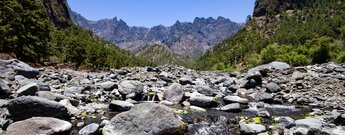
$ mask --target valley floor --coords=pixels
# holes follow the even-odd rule
[[[143,67],[127,68],[98,72],[76,71],[68,69],[56,69],[52,67],[46,67],[37,69],[17,60],[0,60],[0,122],[1,132],[7,135],[54,134],[80,134],[84,135],[99,134],[109,135],[114,134],[136,134],[140,135],[159,134],[186,134],[194,135],[217,134],[259,134],[263,135],[317,134],[344,135],[345,131],[345,76],[345,64],[328,63],[301,67],[290,67],[287,63],[275,62],[250,69],[246,74],[237,72],[231,73],[225,72],[197,71],[178,66]]]

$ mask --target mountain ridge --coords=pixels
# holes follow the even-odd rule
[[[176,21],[176,23],[171,26],[166,26],[160,25],[154,26],[150,28],[145,27],[129,26],[122,19],[118,20],[116,17],[111,19],[103,19],[96,21],[90,21],[86,19],[79,14],[72,11],[72,17],[75,23],[83,27],[92,31],[97,35],[111,42],[117,44],[121,48],[132,51],[133,52],[137,51],[148,44],[158,44],[166,46],[176,54],[181,55],[189,56],[192,60],[202,56],[200,55],[210,48],[215,44],[231,36],[237,32],[243,25],[238,23],[233,22],[229,19],[222,17],[215,18],[209,17],[211,18],[196,17],[193,22],[184,22]]]

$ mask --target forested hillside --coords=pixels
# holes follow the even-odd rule
[[[148,59],[156,66],[163,65],[182,65],[188,67],[192,66],[192,61],[185,57],[175,54],[169,49],[166,47],[162,45],[157,45],[157,44],[155,45],[148,45],[139,50],[140,51],[135,52],[136,56]]]
[[[253,16],[247,23],[245,27],[239,33],[217,45],[212,50],[207,52],[196,64],[197,69],[211,70],[238,69],[244,69],[277,60],[286,62],[294,66],[328,62],[328,61],[345,62],[344,42],[345,38],[345,1],[341,0],[286,0],[288,1],[256,0]]]
[[[148,61],[139,59],[127,52],[122,50],[108,42],[106,42],[96,37],[89,31],[84,30],[80,27],[73,25],[70,17],[67,2],[64,0],[54,1],[56,0],[39,0],[35,1],[29,0],[2,0],[0,3],[0,53],[11,53],[15,54],[17,58],[27,62],[42,63],[46,62],[53,63],[68,63],[75,64],[77,67],[82,65],[97,68],[117,68],[127,66],[141,66],[150,64]]]

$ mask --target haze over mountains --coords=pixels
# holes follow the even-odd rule
[[[138,52],[139,50],[147,45],[152,45],[157,44],[166,46],[169,49],[175,54],[186,57],[190,59],[198,59],[204,52],[223,40],[232,36],[241,28],[243,24],[237,23],[223,17],[213,18],[202,18],[196,17],[193,22],[183,22],[177,21],[173,26],[166,26],[160,25],[149,28],[144,27],[128,26],[125,21],[116,18],[110,19],[104,19],[97,21],[92,21],[88,20],[79,14],[72,11],[72,17],[75,23],[94,32],[98,36],[107,40],[115,44],[124,49],[134,52]]]

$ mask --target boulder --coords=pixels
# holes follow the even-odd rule
[[[36,116],[48,117],[52,117],[65,118],[69,116],[67,108],[61,104],[55,101],[52,101],[44,98],[33,96],[24,96],[13,99],[3,106],[8,108],[9,113],[12,115],[15,120],[21,120]]]
[[[281,91],[281,88],[278,84],[274,83],[268,83],[267,85],[266,83],[266,88],[268,92],[272,93],[276,93]]]
[[[98,129],[100,126],[100,125],[96,123],[92,123],[82,128],[78,133],[78,135],[96,135],[98,131]]]
[[[179,83],[182,85],[186,85],[189,84],[190,85],[194,85],[192,78],[188,76],[185,76],[179,79]]]
[[[104,82],[100,84],[104,91],[111,91],[117,88],[118,88],[118,86],[115,82],[107,81],[108,82]]]
[[[77,106],[79,105],[79,101],[75,99],[62,95],[55,93],[53,93],[49,91],[40,91],[35,94],[39,97],[45,98],[49,100],[57,101],[58,102],[64,99],[68,99],[71,103],[73,106]]]
[[[271,103],[273,100],[273,95],[269,93],[263,92],[257,92],[259,93],[255,93],[251,96],[255,99],[254,100],[258,101],[262,101],[267,103]]]
[[[257,111],[256,116],[265,118],[269,118],[270,117],[270,113],[268,111],[264,110],[258,112]]]
[[[322,122],[318,119],[314,118],[305,118],[307,119],[303,119],[297,120],[295,121],[296,125],[297,126],[304,127],[312,129],[321,129],[322,126]]]
[[[273,119],[280,124],[287,128],[290,128],[296,125],[295,120],[289,117],[280,117]]]
[[[71,86],[73,87],[69,87],[65,88],[64,93],[65,95],[68,94],[66,95],[71,94],[82,94],[85,90],[85,88],[83,87]]]
[[[119,93],[123,95],[126,95],[134,93],[135,94],[141,94],[143,91],[143,86],[141,82],[137,81],[133,81],[125,80],[127,81],[122,81],[119,85]]]
[[[228,104],[231,103],[235,103],[248,104],[249,100],[248,102],[248,99],[239,97],[240,96],[227,96],[223,98],[224,102]]]
[[[190,110],[198,112],[206,112],[207,110],[203,108],[195,106],[189,106]]]
[[[201,107],[216,107],[218,104],[216,100],[212,97],[204,96],[197,96],[190,98],[190,104],[193,105]]]
[[[261,72],[265,70],[271,70],[273,69],[282,70],[290,68],[290,65],[286,63],[282,62],[271,62],[271,63],[263,65],[258,66],[253,68],[249,70],[248,69],[248,74],[251,74],[255,72],[260,72],[261,70]]]
[[[180,102],[182,100],[184,93],[183,89],[181,85],[176,83],[174,83],[168,87],[164,92],[164,96],[163,94],[164,99],[165,99],[172,102]]]
[[[131,103],[124,101],[118,100],[114,100],[116,101],[112,101],[109,105],[109,109],[110,109],[114,111],[127,111],[131,109],[131,107],[135,106]]]
[[[0,129],[6,129],[8,126],[10,122],[10,121],[3,118],[0,118]]]
[[[220,109],[221,111],[232,112],[240,112],[241,110],[240,104],[238,103],[231,103],[233,104],[229,104],[225,106],[224,106]]]
[[[208,86],[198,86],[196,89],[198,92],[207,96],[212,96],[213,95],[213,91],[215,91]]]
[[[39,70],[34,68],[33,68],[27,64],[18,60],[14,59],[10,60],[9,60],[5,62],[7,68],[11,68],[15,70],[16,71],[18,75],[22,75],[27,78],[34,78],[39,74]]]
[[[34,117],[29,119],[28,119],[21,121],[20,121],[13,123],[7,128],[6,135],[32,135],[53,134],[68,134],[70,129],[71,129],[72,125],[70,122],[64,121],[59,119],[48,117]]]
[[[4,81],[0,79],[0,98],[6,98],[12,93],[10,88]]]
[[[67,108],[69,115],[74,116],[78,116],[79,113],[80,115],[80,111],[75,107],[74,107],[68,99],[64,99],[59,102],[59,103],[63,105]]]
[[[37,85],[37,83],[31,83],[29,84],[28,84],[22,87],[17,90],[18,96],[22,96],[35,95],[36,92],[38,92],[38,88],[39,89]]]
[[[260,124],[248,123],[250,124],[245,123],[244,121],[240,121],[240,127],[241,133],[246,134],[251,134],[255,135],[266,131],[266,127]]]
[[[179,116],[175,114],[172,109],[163,105],[154,103],[143,103],[135,106],[130,110],[126,112],[121,113],[112,118],[110,122],[103,127],[103,135],[163,135],[167,134],[182,135],[186,133],[187,129],[187,124],[183,122]]]

